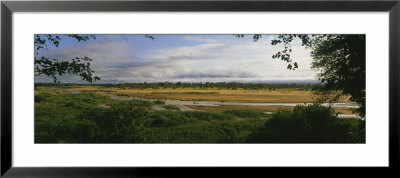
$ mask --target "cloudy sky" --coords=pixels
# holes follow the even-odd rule
[[[292,56],[299,65],[299,69],[292,71],[286,69],[287,63],[278,59],[272,59],[272,55],[284,48],[280,45],[276,46],[269,45],[275,35],[264,35],[261,40],[254,43],[250,35],[238,39],[232,35],[154,35],[154,40],[146,38],[142,35],[96,35],[96,39],[83,42],[61,35],[60,47],[48,45],[48,49],[38,50],[38,57],[43,56],[66,60],[76,57],[88,56],[93,59],[91,66],[95,70],[95,74],[102,79],[95,83],[151,82],[228,82],[232,81],[243,82],[254,82],[315,81],[316,72],[310,69],[310,51],[301,46],[299,41],[294,41],[292,45]],[[82,83],[79,77],[70,75],[60,77],[62,83]],[[35,82],[52,82],[52,78],[45,76],[35,76]]]

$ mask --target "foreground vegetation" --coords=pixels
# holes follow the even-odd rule
[[[340,119],[335,117],[333,109],[316,104],[308,106],[299,105],[292,109],[280,108],[273,114],[268,114],[255,110],[238,108],[233,110],[209,111],[180,111],[173,106],[167,105],[162,101],[158,100],[152,101],[139,100],[123,101],[111,99],[109,95],[100,95],[92,91],[83,91],[79,93],[73,93],[65,92],[65,88],[55,87],[43,87],[35,92],[35,143],[365,143],[365,121],[357,119]],[[153,105],[160,105],[169,110],[161,111],[151,110]]]

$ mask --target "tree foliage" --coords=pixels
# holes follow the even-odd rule
[[[95,71],[91,68],[90,63],[92,59],[86,56],[82,57],[76,57],[68,60],[66,59],[62,59],[52,58],[44,56],[39,56],[39,50],[44,49],[48,49],[48,45],[52,45],[58,47],[62,38],[58,35],[54,35],[48,34],[46,35],[35,35],[34,44],[36,51],[34,59],[35,71],[35,76],[44,75],[48,76],[52,78],[54,82],[60,82],[58,77],[67,74],[79,75],[81,79],[92,83],[93,81],[100,80],[100,77],[92,75]],[[87,41],[91,39],[96,39],[95,35],[84,35],[70,34],[65,36],[76,39],[79,42],[83,41]]]
[[[292,48],[291,44],[296,38],[301,40],[301,45],[307,48],[311,49],[311,56],[313,60],[311,64],[311,68],[317,70],[317,79],[325,85],[315,88],[314,92],[321,96],[320,100],[328,100],[333,101],[337,100],[340,96],[347,95],[351,96],[350,100],[358,103],[362,106],[357,110],[361,116],[365,116],[365,35],[352,35],[348,34],[344,35],[340,34],[280,34],[282,35],[277,35],[275,39],[271,40],[271,45],[283,45],[283,50],[279,51],[272,56],[272,58],[282,60],[288,63],[287,69],[294,70],[299,67],[297,62],[292,57]],[[257,41],[263,36],[258,34],[253,34],[253,41]],[[237,37],[244,37],[244,35],[234,35]]]
[[[298,105],[291,110],[289,109],[280,109],[265,123],[265,127],[260,129],[258,132],[254,132],[248,142],[263,143],[365,143],[365,121],[357,119],[340,119],[334,116],[334,110],[330,107],[326,107],[319,104],[313,104],[309,105]]]
[[[339,96],[343,94],[351,96],[350,100],[354,101],[360,104],[362,106],[357,111],[363,116],[365,116],[365,97],[366,89],[365,91],[366,84],[365,63],[365,35],[325,35],[327,36],[320,37],[314,40],[314,44],[311,56],[313,60],[311,67],[320,71],[317,75],[318,80],[325,83],[322,87],[315,91],[320,93],[324,96],[329,95]]]
[[[49,45],[57,47],[60,45],[60,41],[62,41],[61,35],[43,34],[37,34],[34,39],[35,53],[34,61],[35,69],[35,76],[43,75],[51,77],[55,83],[60,83],[59,76],[67,74],[78,75],[81,79],[90,83],[95,81],[100,80],[100,77],[93,75],[95,71],[92,69],[90,64],[92,60],[92,58],[86,56],[82,57],[77,57],[70,59],[62,59],[52,58],[44,56],[39,56],[39,51],[44,49],[48,49]],[[62,37],[67,37],[75,39],[79,42],[84,42],[92,39],[96,40],[96,35],[85,35],[71,34],[67,34]],[[144,37],[152,40],[156,39],[151,35],[144,35]],[[119,35],[123,38],[123,35]]]
[[[135,101],[131,101],[127,102],[122,102],[113,104],[110,109],[109,109],[103,114],[95,117],[97,121],[99,128],[105,133],[101,137],[106,140],[113,142],[125,143],[140,142],[142,138],[140,136],[140,132],[142,132],[148,122],[147,121],[149,118],[149,112],[139,107],[135,107]]]

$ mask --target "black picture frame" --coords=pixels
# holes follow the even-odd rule
[[[243,168],[222,168],[218,169],[212,168],[169,168],[109,167],[105,167],[45,168],[27,168],[13,167],[12,162],[12,61],[12,20],[13,12],[110,12],[139,11],[158,11],[162,12],[173,11],[177,12],[192,11],[212,12],[221,11],[229,12],[242,11],[261,12],[265,11],[278,12],[372,12],[389,12],[389,109],[389,167],[373,168],[343,168],[349,170],[356,170],[353,172],[374,170],[391,171],[399,168],[399,118],[400,110],[399,106],[400,96],[399,84],[400,74],[400,1],[319,1],[306,1],[301,1],[2,1],[1,4],[1,175],[7,177],[120,177],[143,176],[155,176],[176,175],[180,173],[189,171],[194,174],[210,174],[210,171],[217,171],[223,173],[235,174],[243,170]],[[262,172],[273,171],[277,170],[282,173],[286,171],[276,167],[272,168],[254,168],[247,170],[245,174],[257,174]],[[308,169],[287,168],[302,172],[308,172]],[[335,175],[340,173],[331,170],[329,174]],[[330,169],[328,168],[318,168],[321,169]]]

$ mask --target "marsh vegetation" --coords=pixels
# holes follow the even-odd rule
[[[267,88],[260,89],[234,88],[202,88],[196,87],[174,88],[135,88],[121,87],[117,85],[80,85],[58,84],[37,84],[35,92],[35,143],[365,143],[365,121],[357,118],[338,118],[336,113],[352,113],[353,108],[341,108],[327,107],[320,104],[312,104],[292,106],[254,106],[232,105],[214,105],[210,106],[195,104],[203,101],[218,101],[218,103],[263,102],[268,101],[261,96],[273,96],[270,101],[277,101],[289,103],[296,103],[300,101],[309,102],[313,96],[308,90],[313,86],[309,85],[287,88],[276,85],[274,91]],[[170,104],[173,99],[194,104],[185,106]],[[170,93],[166,95],[158,95],[161,93]]]

